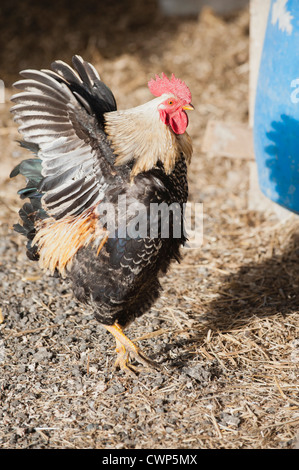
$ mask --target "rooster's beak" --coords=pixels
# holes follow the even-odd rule
[[[187,105],[185,105],[181,108],[184,110],[193,110],[195,109],[193,105],[191,103]]]

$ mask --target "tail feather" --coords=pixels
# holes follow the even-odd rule
[[[22,199],[27,198],[41,197],[41,193],[38,192],[38,188],[39,184],[42,179],[41,170],[41,159],[29,159],[23,161],[18,165],[14,168],[9,177],[14,177],[18,175],[18,174],[22,174],[27,180],[27,186],[19,190],[18,193]]]
[[[32,241],[36,235],[35,224],[37,221],[48,217],[48,216],[41,204],[42,193],[38,189],[41,181],[43,178],[41,172],[41,160],[37,158],[32,159],[24,160],[13,169],[10,175],[11,178],[21,174],[26,178],[27,183],[26,187],[19,190],[18,193],[22,199],[29,198],[30,202],[26,202],[19,211],[19,214],[22,224],[18,223],[13,226],[15,231],[22,234],[28,239],[27,246],[27,255],[30,260],[38,260],[39,258],[36,245],[32,245]],[[26,142],[21,142],[22,146],[36,153],[39,150],[37,145]]]

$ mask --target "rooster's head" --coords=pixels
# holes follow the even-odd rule
[[[188,123],[188,118],[185,111],[195,109],[191,103],[191,94],[189,89],[185,83],[176,78],[173,73],[170,80],[163,72],[161,78],[156,74],[156,78],[149,81],[148,85],[151,92],[154,96],[161,97],[162,101],[158,106],[159,115],[163,123],[170,126],[175,134],[183,134],[186,130]]]

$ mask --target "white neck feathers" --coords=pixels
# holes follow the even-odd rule
[[[160,97],[158,97],[143,105],[123,111],[110,112],[105,114],[105,119],[106,123],[105,130],[111,141],[112,148],[117,156],[115,165],[119,166],[134,160],[136,160],[131,173],[131,177],[136,176],[138,173],[149,170],[155,166],[159,160],[163,163],[165,171],[168,175],[173,170],[177,159],[180,157],[180,153],[184,154],[187,161],[191,160],[192,148],[191,139],[187,133],[180,135],[175,134],[170,127],[166,125],[161,121],[158,109],[158,105],[167,98],[167,94]]]

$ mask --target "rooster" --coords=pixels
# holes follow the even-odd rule
[[[192,142],[186,130],[189,121],[185,110],[193,110],[190,91],[185,83],[172,75],[170,79],[164,74],[149,81],[148,88],[155,98],[139,107],[118,111],[113,93],[101,80],[95,68],[79,56],[74,56],[72,60],[73,68],[58,59],[53,63],[50,70],[24,70],[20,74],[23,78],[14,84],[16,88],[23,90],[12,97],[14,118],[24,139],[19,144],[34,153],[34,157],[23,161],[12,170],[11,177],[21,174],[26,177],[27,186],[18,192],[22,199],[30,198],[19,211],[22,224],[14,224],[14,229],[27,237],[27,257],[37,261],[42,269],[70,279],[76,298],[93,309],[96,319],[115,337],[117,356],[115,366],[129,373],[138,373],[139,369],[132,360],[146,367],[156,366],[122,331],[135,319],[147,311],[158,297],[161,289],[159,275],[166,273],[172,260],[180,260],[180,247],[186,240],[183,227],[179,236],[173,236],[172,227],[179,221],[183,225],[183,215],[175,216],[170,211],[168,221],[169,236],[161,236],[163,218],[160,210],[155,219],[157,228],[155,237],[150,232],[149,208],[153,204],[178,204],[181,209],[188,198],[187,167],[192,155]],[[146,208],[144,221],[147,231],[144,235],[128,233],[129,224],[136,219],[136,202]],[[115,221],[112,225],[109,208],[113,209]],[[125,205],[118,204],[121,197]]]

